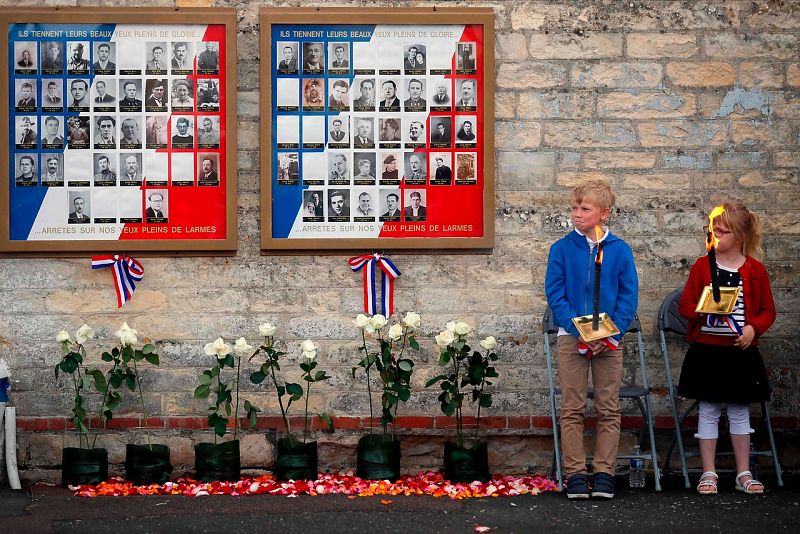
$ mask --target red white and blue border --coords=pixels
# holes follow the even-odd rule
[[[432,248],[489,249],[494,245],[494,229],[493,16],[491,10],[452,9],[444,12],[425,9],[406,9],[371,11],[332,8],[320,10],[261,10],[262,99],[262,249],[428,249]],[[469,154],[476,166],[474,180],[469,184],[432,185],[430,179],[424,184],[410,184],[403,178],[395,185],[384,185],[376,178],[374,186],[359,187],[352,179],[347,186],[330,182],[328,163],[332,154],[345,153],[351,178],[356,174],[352,163],[361,152],[374,152],[374,172],[381,173],[381,159],[388,153],[377,143],[379,121],[387,116],[376,106],[375,111],[356,110],[353,101],[358,95],[359,80],[374,77],[377,86],[386,78],[396,79],[401,100],[408,97],[404,91],[410,79],[422,77],[427,89],[442,81],[446,83],[454,100],[461,80],[472,77],[478,85],[475,110],[431,110],[431,104],[412,113],[404,108],[392,115],[406,125],[413,121],[423,121],[427,139],[423,146],[408,147],[404,138],[395,152],[402,155],[421,154],[426,175],[433,176],[432,153],[448,152],[454,179],[458,154]],[[332,117],[341,117],[353,128],[358,117],[372,118],[375,148],[361,150],[352,143],[347,147],[333,146],[328,134]],[[453,127],[466,115],[476,126],[477,140],[469,146],[433,147],[428,133],[436,117],[448,117]],[[408,205],[409,190],[423,190],[426,220],[412,220],[403,214],[396,220],[381,220],[386,190],[395,189],[403,211]],[[448,71],[426,69],[422,75],[405,73],[401,56],[411,43],[421,43],[432,57],[447,54]],[[327,66],[318,73],[305,72],[302,64],[304,43],[322,42]],[[303,90],[309,77],[320,79],[326,104],[318,111],[305,109]],[[348,110],[333,110],[329,98],[333,81],[344,78],[350,85]],[[475,44],[475,70],[469,73],[459,72],[456,54],[460,42]],[[324,144],[306,147],[306,117],[322,117]],[[325,204],[322,216],[309,218],[304,210],[308,190],[320,191]],[[360,191],[370,192],[375,212],[374,220],[357,219],[355,212]],[[331,192],[344,190],[348,201],[350,214],[336,218],[329,203]],[[279,69],[281,51],[290,42],[296,51],[297,70],[289,73]],[[337,43],[344,43],[350,68],[335,70],[328,59]],[[304,183],[307,161],[321,162],[325,175],[320,185]],[[296,164],[298,180],[279,180],[281,162],[287,152]],[[284,97],[279,104],[279,89],[299,90],[296,109],[288,108]],[[297,146],[286,146],[285,124],[297,124]],[[374,74],[368,73],[358,55],[366,52],[374,58]],[[318,162],[314,174],[323,175]],[[294,86],[282,80],[296,78]]]
[[[0,252],[63,252],[139,250],[169,251],[231,251],[236,249],[236,22],[234,10],[191,9],[187,10],[137,8],[135,13],[128,10],[85,8],[58,10],[32,8],[0,11],[0,25],[6,36],[0,40],[2,66],[9,75],[0,90],[7,127],[0,134],[0,142],[7,146],[8,157],[0,177],[0,207],[7,213],[0,217]],[[71,80],[86,79],[92,99],[96,94],[96,83],[101,80],[121,93],[120,82],[133,79],[139,82],[138,98],[145,101],[147,80],[166,80],[171,90],[180,79],[191,83],[194,103],[191,108],[178,110],[167,104],[162,112],[128,111],[115,106],[109,111],[69,109],[68,102]],[[145,142],[147,120],[154,113],[162,116],[168,138],[173,135],[177,116],[190,118],[194,135],[205,117],[212,118],[220,134],[216,146],[177,148],[170,143],[156,149]],[[90,144],[87,149],[78,149],[67,142],[67,123],[72,117],[86,119],[94,136],[96,119],[103,114],[114,117],[117,143],[104,150]],[[154,42],[163,43],[166,62],[171,59],[170,46],[177,42],[189,42],[189,67],[183,72],[150,72],[144,68]],[[115,187],[97,187],[94,175],[98,150],[107,153],[120,180]],[[69,217],[75,196],[85,196],[105,218],[90,217],[88,224],[77,224]],[[142,179],[139,186],[122,186],[122,155],[137,154]],[[90,69],[79,74],[66,68],[67,51],[71,42],[82,42]],[[18,115],[25,115],[35,120],[38,142],[22,147],[15,138]],[[110,43],[118,58],[116,71],[97,72],[94,65],[99,43]],[[33,84],[38,103],[32,111],[19,111],[15,103],[20,78]],[[129,116],[138,119],[141,147],[122,147],[120,122]],[[59,71],[44,68],[41,62],[44,43],[59,43],[65,67]],[[200,79],[214,82],[220,105],[200,108],[196,91]],[[59,118],[63,147],[44,146],[45,119],[54,115]],[[36,183],[22,188],[17,178],[20,156],[31,157],[35,163]],[[62,88],[62,110],[47,109],[41,99],[48,83],[55,80]],[[58,157],[64,182],[55,186],[41,181],[47,158]],[[198,70],[198,58],[204,42],[212,42],[219,61],[214,70]],[[17,67],[19,43],[23,43],[39,57],[34,69],[22,73]],[[198,182],[204,156],[212,155],[217,181],[200,186]],[[157,190],[164,198],[165,217],[148,217],[148,197]],[[178,172],[194,183],[180,183],[174,174]],[[129,214],[114,210],[124,203]]]

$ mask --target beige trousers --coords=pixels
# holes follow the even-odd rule
[[[594,396],[594,405],[597,417],[597,436],[593,460],[593,473],[603,472],[614,475],[616,459],[619,445],[620,425],[619,393],[622,376],[622,346],[613,351],[607,350],[589,359],[578,352],[578,339],[570,334],[557,337],[558,371],[562,397],[560,417],[562,446],[565,474],[587,473],[586,452],[584,446],[584,417],[587,399],[589,369],[591,368]]]

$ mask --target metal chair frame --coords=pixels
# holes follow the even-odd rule
[[[643,445],[644,434],[647,429],[649,439],[650,449],[649,454],[632,455],[628,454],[618,455],[617,460],[628,460],[635,459],[650,460],[654,469],[655,491],[661,491],[660,479],[661,473],[657,460],[651,402],[650,400],[651,390],[649,383],[640,321],[637,314],[625,334],[635,334],[637,343],[637,350],[642,377],[642,385],[623,385],[620,390],[619,398],[632,400],[636,403],[642,415],[642,426],[639,432],[639,444]],[[554,450],[550,473],[551,478],[555,473],[559,486],[563,487],[562,455],[560,440],[560,423],[556,401],[556,396],[560,394],[560,388],[556,388],[554,382],[554,370],[552,360],[551,344],[558,331],[553,321],[552,312],[548,306],[543,318],[544,348],[548,376],[549,398],[553,431]],[[591,399],[594,395],[592,387],[586,396]],[[592,457],[587,455],[587,460]]]
[[[687,489],[691,487],[687,458],[699,456],[699,452],[694,450],[688,452],[683,442],[683,424],[688,415],[692,413],[698,406],[699,402],[695,401],[680,415],[678,411],[677,386],[672,373],[666,338],[666,334],[671,333],[685,338],[687,327],[687,321],[678,313],[678,302],[683,288],[678,288],[670,293],[663,301],[658,313],[658,321],[659,341],[664,363],[671,409],[674,425],[674,434],[664,459],[663,471],[669,474],[672,454],[676,445],[679,453],[684,484]],[[783,488],[782,472],[774,439],[769,409],[766,402],[760,402],[762,422],[765,426],[770,446],[768,450],[751,450],[751,455],[768,457],[772,458],[778,486]],[[723,451],[717,452],[717,456],[733,456],[732,452]],[[702,470],[694,470],[699,474]]]

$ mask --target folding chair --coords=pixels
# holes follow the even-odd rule
[[[684,484],[687,489],[691,487],[687,465],[687,458],[700,456],[698,450],[687,451],[683,442],[683,424],[687,416],[697,408],[699,401],[693,401],[683,414],[679,415],[677,399],[677,385],[672,374],[667,344],[666,334],[670,333],[685,338],[687,327],[687,321],[679,314],[678,304],[683,288],[678,288],[670,293],[663,301],[658,313],[658,325],[660,346],[663,357],[667,381],[667,385],[674,424],[674,435],[664,459],[663,471],[669,473],[672,454],[677,443],[678,452],[681,462],[681,471],[684,478]],[[751,450],[751,456],[764,456],[772,458],[778,486],[783,487],[782,473],[773,434],[768,406],[766,402],[761,402],[762,424],[765,425],[770,447],[768,450]],[[717,452],[717,456],[733,456],[732,452]],[[701,470],[696,470],[699,474]]]
[[[648,431],[650,449],[649,454],[632,455],[628,454],[618,455],[617,460],[629,460],[633,459],[650,460],[653,467],[656,492],[661,490],[660,479],[661,475],[657,460],[654,432],[654,425],[650,398],[651,392],[645,358],[644,346],[639,318],[637,314],[625,334],[636,334],[637,351],[642,378],[642,385],[622,385],[619,395],[619,399],[628,399],[634,401],[638,407],[642,416],[642,426],[639,433],[639,443],[643,446],[644,432]],[[552,421],[554,446],[553,459],[550,471],[551,478],[555,474],[559,487],[563,487],[562,457],[560,441],[560,423],[557,409],[556,396],[561,394],[561,389],[554,386],[554,373],[551,346],[557,335],[558,330],[553,321],[552,312],[548,306],[543,318],[544,348],[548,376],[549,398]],[[590,388],[587,395],[590,400],[594,398],[594,389]]]

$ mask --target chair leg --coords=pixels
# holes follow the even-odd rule
[[[563,488],[563,479],[562,464],[560,440],[560,427],[556,413],[556,405],[554,396],[551,396],[551,415],[553,434],[553,461],[555,469],[556,477],[559,487],[559,489]]]
[[[770,414],[766,402],[761,403],[762,416],[766,424],[773,463],[776,475],[777,482],[779,487],[783,487],[784,485],[782,477],[782,471],[775,443],[771,422]]]
[[[658,492],[662,491],[660,481],[661,475],[657,461],[657,453],[654,432],[654,424],[652,416],[652,408],[649,395],[645,397],[645,404],[647,411],[647,419],[649,434],[649,438],[652,464],[654,473],[655,489]]]
[[[686,489],[691,489],[691,484],[689,477],[685,451],[682,432],[682,425],[683,419],[679,418],[675,398],[675,385],[670,383],[669,388],[671,407],[674,424],[674,439],[677,443],[681,464],[682,473],[684,478],[684,484]],[[673,448],[671,443],[666,460],[666,466],[668,467]]]

